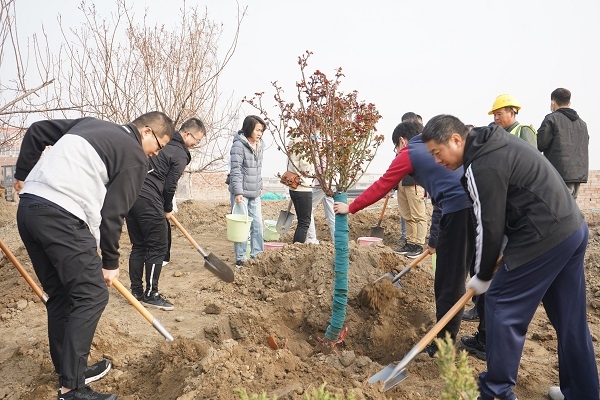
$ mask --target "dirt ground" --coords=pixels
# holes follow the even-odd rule
[[[378,312],[361,305],[357,296],[362,288],[390,270],[400,271],[409,260],[392,252],[399,234],[397,208],[388,208],[383,224],[386,234],[383,244],[360,246],[353,241],[360,236],[368,236],[378,217],[381,208],[374,207],[349,217],[350,237],[349,302],[346,321],[348,334],[336,353],[321,352],[320,342],[330,318],[333,286],[333,248],[320,207],[316,212],[317,231],[321,244],[291,244],[292,233],[282,236],[283,248],[268,250],[236,272],[235,281],[229,285],[220,281],[203,267],[203,259],[180,232],[173,230],[172,260],[161,276],[161,291],[177,307],[172,312],[148,309],[176,339],[168,343],[117,290],[110,288],[110,301],[100,321],[90,355],[90,363],[105,357],[112,360],[113,367],[108,376],[92,385],[97,391],[118,393],[120,399],[130,400],[147,399],[240,399],[236,389],[245,388],[250,393],[266,392],[269,398],[299,399],[325,382],[330,391],[347,396],[351,392],[359,399],[438,399],[443,385],[435,361],[424,355],[417,356],[408,366],[408,378],[387,392],[382,392],[379,385],[367,383],[367,378],[389,363],[400,360],[434,324],[433,277],[430,258],[401,278],[402,289],[393,288]],[[6,257],[0,259],[0,399],[55,399],[58,379],[52,368],[47,344],[45,308],[42,303]],[[530,326],[515,390],[518,397],[530,400],[545,399],[549,386],[558,384],[556,336],[541,306]],[[186,201],[179,204],[178,219],[202,247],[233,266],[233,245],[226,238],[225,215],[231,211],[227,203]],[[586,257],[588,315],[597,357],[600,328],[600,216],[586,212],[590,228],[590,243]],[[0,237],[34,278],[30,261],[17,233],[14,204],[1,202],[0,207]],[[121,241],[122,254],[120,281],[129,288],[127,263],[130,247],[125,231]],[[263,219],[277,219],[280,210],[285,209],[286,201],[264,201]],[[280,347],[287,341],[286,349],[273,350],[266,341],[272,333]],[[470,356],[470,364],[478,373],[485,369],[485,363]],[[476,328],[476,323],[464,323],[460,334],[471,334]]]

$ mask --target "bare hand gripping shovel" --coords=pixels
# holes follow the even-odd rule
[[[207,255],[204,251],[185,229],[173,215],[171,215],[170,219],[190,242],[195,249],[200,253],[205,260],[204,267],[219,278],[225,282],[230,283],[234,281],[234,274],[232,269],[224,262],[212,253]]]
[[[158,320],[154,318],[128,290],[124,288],[120,282],[116,279],[114,279],[112,285],[137,309],[152,325],[160,333],[169,341],[173,341],[173,337]],[[30,286],[33,290],[40,298],[45,305],[50,297],[38,286],[27,272],[1,240],[0,242],[0,247]]]
[[[288,204],[287,211],[280,211],[280,214],[276,224],[276,231],[280,234],[284,234],[288,232],[292,224],[294,218],[294,214],[290,212],[292,204],[292,200],[290,200]]]
[[[427,346],[446,325],[470,300],[475,293],[475,289],[470,288],[466,292],[455,304],[431,329],[406,355],[402,360],[396,363],[391,363],[380,371],[372,376],[368,380],[369,383],[375,383],[382,380],[384,384],[383,390],[387,391],[407,377],[406,368],[409,362],[413,360],[416,356],[424,350]],[[497,262],[495,270],[497,269],[501,261],[501,257]]]

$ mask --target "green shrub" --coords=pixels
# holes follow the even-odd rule
[[[475,372],[468,364],[466,351],[461,350],[458,355],[458,361],[456,361],[457,352],[452,339],[451,340],[450,336],[447,332],[444,340],[437,338],[435,342],[438,348],[436,362],[440,368],[441,372],[441,376],[445,384],[440,399],[443,400],[454,400],[458,399],[467,400],[476,400],[479,394],[477,383],[474,376]]]

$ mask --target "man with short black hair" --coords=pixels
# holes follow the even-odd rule
[[[589,158],[588,152],[589,136],[586,123],[580,118],[576,111],[570,108],[571,92],[564,88],[557,88],[551,94],[551,107],[552,113],[546,115],[538,130],[537,141],[538,148],[556,169],[569,189],[573,197],[577,199],[580,183],[586,183],[588,178]]]
[[[169,221],[173,211],[173,198],[176,191],[178,182],[185,168],[192,161],[189,149],[199,144],[206,132],[205,124],[198,118],[191,118],[183,123],[179,131],[174,133],[173,138],[157,156],[150,158],[148,172],[139,196],[128,213],[126,218],[129,236],[132,244],[132,248],[129,259],[129,271],[132,294],[145,305],[165,310],[171,310],[175,308],[158,290],[158,284],[165,257],[168,251]],[[145,289],[142,280],[145,266]]]
[[[85,373],[91,345],[98,322],[109,298],[107,287],[119,276],[119,241],[125,216],[137,197],[147,174],[148,157],[156,153],[168,143],[174,131],[171,119],[161,112],[151,112],[142,115],[129,124],[120,125],[88,117],[72,120],[47,120],[33,123],[25,133],[17,162],[14,188],[21,193],[17,216],[19,233],[30,257],[36,274],[49,298],[47,302],[49,348],[55,370],[59,375],[60,388],[57,399],[115,400],[118,396],[98,393],[87,386],[91,378],[98,379],[110,365],[105,363],[89,377]],[[46,145],[52,147],[41,157]]]
[[[479,387],[482,400],[516,400],[513,388],[516,384],[518,370],[528,327],[540,303],[544,306],[549,319],[557,333],[560,388],[566,399],[598,400],[599,396],[597,363],[587,321],[586,288],[584,270],[584,258],[588,240],[588,227],[579,209],[556,170],[538,151],[496,125],[468,130],[458,118],[450,115],[440,115],[431,119],[424,128],[422,138],[436,162],[452,170],[464,169],[463,183],[471,197],[476,226],[474,275],[466,285],[478,295],[485,293],[485,303],[487,371],[479,375]],[[502,261],[494,276],[494,267],[501,254]]]

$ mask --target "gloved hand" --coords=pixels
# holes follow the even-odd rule
[[[466,286],[467,289],[471,289],[471,288],[475,290],[475,295],[479,295],[485,293],[488,289],[492,281],[493,280],[486,281],[480,280],[477,275],[474,275],[469,281]]]

